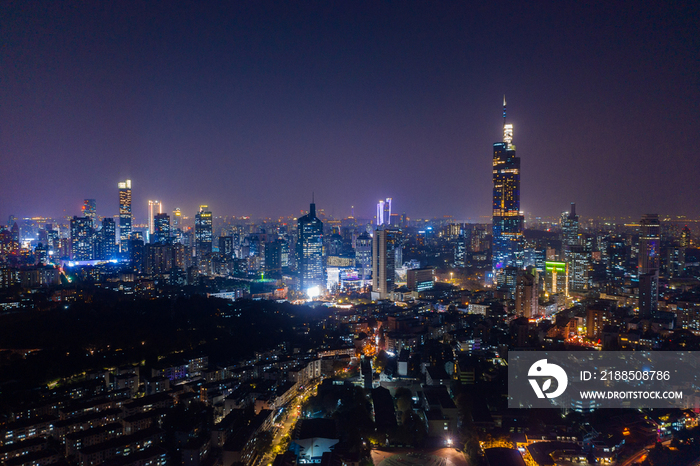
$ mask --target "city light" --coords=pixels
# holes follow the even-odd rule
[[[307,289],[307,296],[312,300],[317,297],[321,295],[320,287],[318,286],[314,286]]]

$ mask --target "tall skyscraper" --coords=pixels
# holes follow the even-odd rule
[[[172,221],[172,227],[175,228],[180,228],[182,216],[180,208],[176,208],[173,212]]]
[[[93,240],[93,231],[91,218],[85,217],[80,217],[74,216],[70,222],[71,248],[70,259],[77,261],[86,261],[94,259]]]
[[[377,226],[387,225],[391,225],[392,198],[386,198],[386,200],[379,200],[377,207],[377,215],[376,213]]]
[[[395,260],[396,258],[395,249],[398,231],[389,229],[383,230],[376,230],[373,237],[372,258],[372,295],[378,299],[391,299],[395,286]]]
[[[575,246],[579,244],[579,217],[576,213],[575,208],[575,203],[571,203],[571,208],[570,212],[563,212],[561,216],[562,244],[562,248],[564,251],[564,256],[566,259],[567,251],[571,246]]]
[[[96,199],[85,199],[82,209],[82,216],[90,219],[92,223],[92,227],[93,229],[97,228],[96,207]]]
[[[583,293],[589,291],[589,283],[591,271],[591,252],[585,247],[581,245],[571,245],[567,251],[567,259],[569,278],[569,290],[576,292]]]
[[[298,233],[297,246],[297,267],[299,271],[299,290],[306,292],[311,288],[318,287],[322,291],[325,287],[325,281],[323,263],[323,223],[316,216],[315,202],[311,202],[308,214],[299,218],[297,224]]]
[[[584,246],[579,239],[580,224],[579,223],[579,217],[576,213],[576,205],[572,201],[570,211],[566,212],[562,212],[560,221],[561,231],[561,258],[567,263],[569,276],[569,291],[573,291],[581,293],[587,291],[589,287],[589,272],[591,260],[591,249]]]
[[[360,271],[362,281],[363,280],[369,279],[372,268],[372,238],[364,231],[356,240],[355,253],[356,251],[356,266]]]
[[[494,280],[499,284],[503,284],[503,272],[506,267],[515,266],[520,266],[523,232],[523,217],[520,213],[520,158],[516,157],[515,145],[512,144],[513,134],[513,124],[506,124],[506,107],[504,98],[503,114],[504,122],[503,142],[495,143],[493,147],[493,192],[492,261]]]
[[[646,318],[654,317],[658,309],[658,289],[661,241],[660,234],[660,222],[657,214],[648,214],[643,216],[640,223],[639,251],[638,262],[639,292],[639,308],[640,316]]]
[[[106,216],[102,221],[102,227],[100,231],[100,235],[101,239],[100,243],[101,247],[100,253],[98,258],[104,260],[112,260],[117,258],[116,231],[116,226],[114,220]]]
[[[198,260],[212,253],[213,232],[212,225],[212,212],[208,210],[208,205],[201,205],[199,211],[195,216],[195,237],[196,255]]]
[[[384,224],[384,202],[383,200],[379,200],[377,205],[376,212],[376,223],[378,227]]]
[[[119,228],[120,248],[123,253],[128,253],[129,243],[132,230],[132,210],[131,205],[132,203],[131,180],[127,180],[118,183],[119,193]]]
[[[163,213],[162,208],[162,203],[157,200],[148,200],[149,210],[149,220],[148,218],[149,226],[149,235],[153,236],[155,233],[155,215]],[[152,238],[151,242],[154,242]]]
[[[152,238],[152,243],[158,243],[163,244],[170,243],[170,218],[168,214],[164,213],[156,213],[154,220],[154,232]]]

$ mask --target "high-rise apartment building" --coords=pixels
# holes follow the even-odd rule
[[[360,272],[361,278],[363,280],[369,279],[372,269],[372,239],[365,231],[356,238],[355,249],[356,265]]]
[[[523,217],[520,213],[520,158],[516,156],[515,145],[512,144],[513,136],[513,129],[512,124],[506,124],[506,107],[504,98],[503,114],[504,120],[504,127],[503,142],[495,143],[493,147],[493,196],[492,251],[492,263],[494,279],[497,283],[502,284],[503,272],[506,267],[515,266],[520,267],[523,232]]]
[[[589,282],[591,273],[591,252],[583,246],[579,245],[570,245],[568,251],[568,260],[567,260],[569,275],[569,287],[570,291],[582,293],[588,291],[590,286]]]
[[[129,243],[132,230],[132,187],[131,180],[127,180],[118,183],[119,193],[119,230],[120,248],[123,253],[128,253]]]
[[[384,230],[377,230],[374,232],[372,252],[372,295],[378,299],[392,299],[395,286],[395,248],[398,231],[394,230],[386,229]]]
[[[208,210],[208,205],[201,205],[199,211],[195,216],[195,237],[196,255],[198,260],[212,253],[213,232],[212,225],[212,212]]]
[[[609,317],[609,313],[606,309],[599,307],[591,306],[586,311],[586,337],[593,339],[599,339],[602,335],[602,331]]]
[[[218,244],[219,244],[219,253],[225,258],[234,258],[234,251],[233,238],[230,236],[220,236]]]
[[[325,280],[323,264],[323,223],[316,216],[315,203],[311,202],[308,214],[299,218],[297,222],[297,231],[298,235],[297,244],[297,266],[299,273],[299,289],[304,292],[315,287],[322,289],[325,287]]]
[[[515,306],[516,314],[528,318],[528,319],[539,314],[539,286],[536,270],[529,268],[527,272],[523,271],[519,272],[516,279]]]
[[[640,223],[639,249],[638,262],[639,292],[639,308],[640,316],[647,318],[654,317],[658,310],[658,289],[661,241],[660,234],[660,222],[657,214],[648,214],[643,216]]]
[[[102,221],[102,227],[99,234],[100,236],[100,250],[98,255],[98,259],[105,260],[110,260],[117,259],[116,229],[116,225],[113,218],[105,217]]]
[[[97,228],[96,205],[96,199],[85,199],[82,208],[82,216],[90,219],[92,223],[92,227],[93,229]]]
[[[70,222],[71,246],[71,251],[70,258],[75,261],[86,261],[94,259],[93,240],[93,235],[92,220],[88,217],[80,217],[74,216]]]
[[[283,241],[278,239],[276,241],[264,243],[264,266],[266,271],[270,273],[277,273],[281,272],[282,266],[282,259]]]
[[[455,267],[465,267],[467,256],[467,245],[470,240],[471,239],[464,236],[466,235],[460,235],[454,242],[454,261],[453,263]]]
[[[154,230],[151,243],[158,243],[163,244],[170,243],[171,238],[170,219],[169,215],[165,213],[156,213],[154,219]]]

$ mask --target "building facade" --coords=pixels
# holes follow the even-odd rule
[[[377,230],[374,232],[372,252],[372,297],[378,299],[391,299],[395,286],[395,248],[398,231],[386,229],[384,230]]]
[[[325,281],[323,262],[323,223],[317,218],[316,213],[315,203],[311,202],[308,214],[299,218],[297,222],[297,266],[299,274],[299,290],[306,292],[310,289],[317,287],[322,290],[325,286]]]
[[[90,219],[92,224],[92,228],[95,229],[97,228],[96,203],[96,199],[85,199],[82,209],[82,216]]]
[[[505,268],[513,266],[517,267],[522,266],[522,259],[523,217],[520,213],[520,158],[516,156],[515,145],[512,144],[513,132],[513,125],[505,123],[506,108],[504,99],[503,115],[504,119],[504,133],[503,142],[498,142],[493,145],[493,194],[492,205],[493,209],[492,226],[492,263],[494,280],[499,286],[503,284],[503,272]]]
[[[162,244],[169,243],[171,237],[170,218],[168,214],[164,213],[159,213],[155,215],[154,222],[154,229],[152,242]]]
[[[196,256],[198,261],[212,253],[213,230],[212,223],[212,212],[208,210],[208,205],[201,205],[199,211],[195,216],[195,236]]]
[[[128,247],[132,229],[132,185],[131,180],[127,180],[118,183],[119,193],[119,238],[120,248],[123,253],[128,253]]]
[[[87,261],[94,259],[94,247],[92,220],[88,217],[80,217],[74,216],[70,222],[71,244],[71,250],[70,259],[76,261]]]
[[[639,249],[638,262],[639,294],[639,310],[640,316],[645,318],[654,317],[658,310],[658,291],[661,241],[660,234],[660,222],[657,214],[648,214],[643,216],[640,223]]]

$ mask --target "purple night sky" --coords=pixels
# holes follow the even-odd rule
[[[336,216],[348,216],[353,204],[357,216],[372,217],[377,198],[394,197],[394,210],[415,218],[451,215],[460,220],[482,221],[490,215],[492,143],[502,140],[501,102],[505,92],[521,164],[521,209],[538,216],[556,215],[574,201],[582,216],[661,214],[700,216],[700,162],[697,145],[700,109],[700,2],[426,2],[160,2],[7,2],[0,7],[0,150],[2,173],[0,223],[9,216],[78,215],[83,198],[96,198],[99,215],[114,215],[118,208],[117,181],[132,178],[136,221],[145,220],[148,199],[160,199],[168,212],[179,206],[190,217],[198,204],[208,204],[215,215],[293,216],[307,207],[314,190],[317,206]]]

